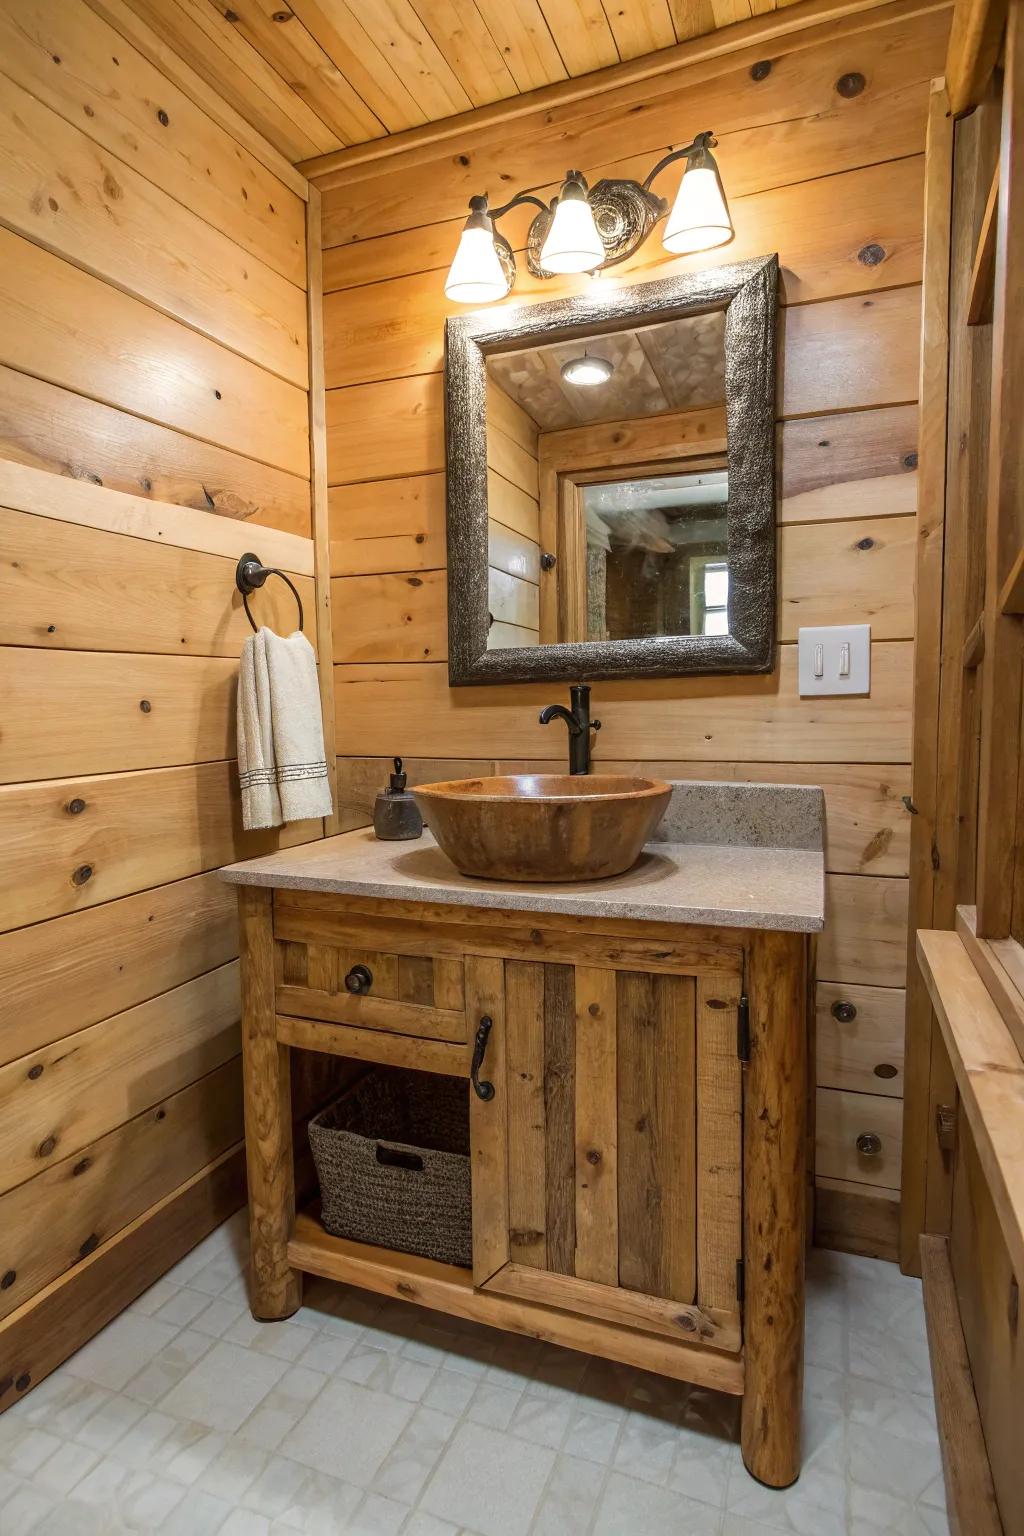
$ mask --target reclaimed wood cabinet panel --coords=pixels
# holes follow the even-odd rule
[[[474,1280],[482,1288],[726,1348],[739,1348],[737,1264],[741,1257],[741,1066],[736,1042],[741,976],[736,972],[650,973],[591,963],[565,964],[466,956],[467,1021],[471,1036],[484,1018],[492,1020],[478,1077],[495,1089],[491,1098],[472,1098],[471,1123],[474,1175]]]

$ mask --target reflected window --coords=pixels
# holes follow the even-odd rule
[[[716,469],[698,473],[651,475],[581,486],[581,499],[586,531],[585,568],[580,574],[585,581],[586,639],[612,640],[653,636],[728,633],[728,470]]]

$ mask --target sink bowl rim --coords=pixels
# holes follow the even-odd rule
[[[566,805],[648,799],[672,793],[672,785],[667,781],[645,775],[595,774],[574,776],[567,773],[545,774],[524,773],[470,777],[411,786],[412,793],[465,803],[494,803],[529,806]],[[532,795],[496,790],[489,792],[484,789],[467,792],[467,786],[492,784],[497,785],[525,779],[536,781],[582,781],[580,792],[568,790]],[[582,783],[615,782],[616,788],[583,790]]]

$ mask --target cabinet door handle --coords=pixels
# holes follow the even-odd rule
[[[373,982],[373,976],[371,970],[365,964],[357,964],[349,970],[344,979],[345,988],[349,993],[357,995],[364,995],[370,992]]]
[[[836,1000],[831,1007],[831,1014],[839,1023],[851,1023],[857,1016],[857,1010],[854,1004],[846,1000]]]
[[[880,1154],[882,1147],[881,1139],[876,1133],[866,1132],[860,1134],[856,1140],[856,1148],[859,1154],[866,1156],[874,1156]]]
[[[483,1064],[487,1045],[493,1022],[489,1016],[482,1016],[476,1032],[470,1075],[474,1091],[481,1100],[486,1101],[493,1099],[495,1090],[492,1082],[479,1080],[479,1072]]]

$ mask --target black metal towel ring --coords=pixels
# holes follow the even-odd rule
[[[252,628],[255,632],[258,627],[252,616],[248,603],[248,596],[263,586],[268,576],[277,575],[284,581],[294,596],[298,607],[298,627],[300,631],[304,629],[304,619],[302,602],[299,592],[287,574],[278,568],[270,568],[263,566],[257,555],[251,552],[242,555],[236,568],[236,586],[243,596],[243,607]]]

